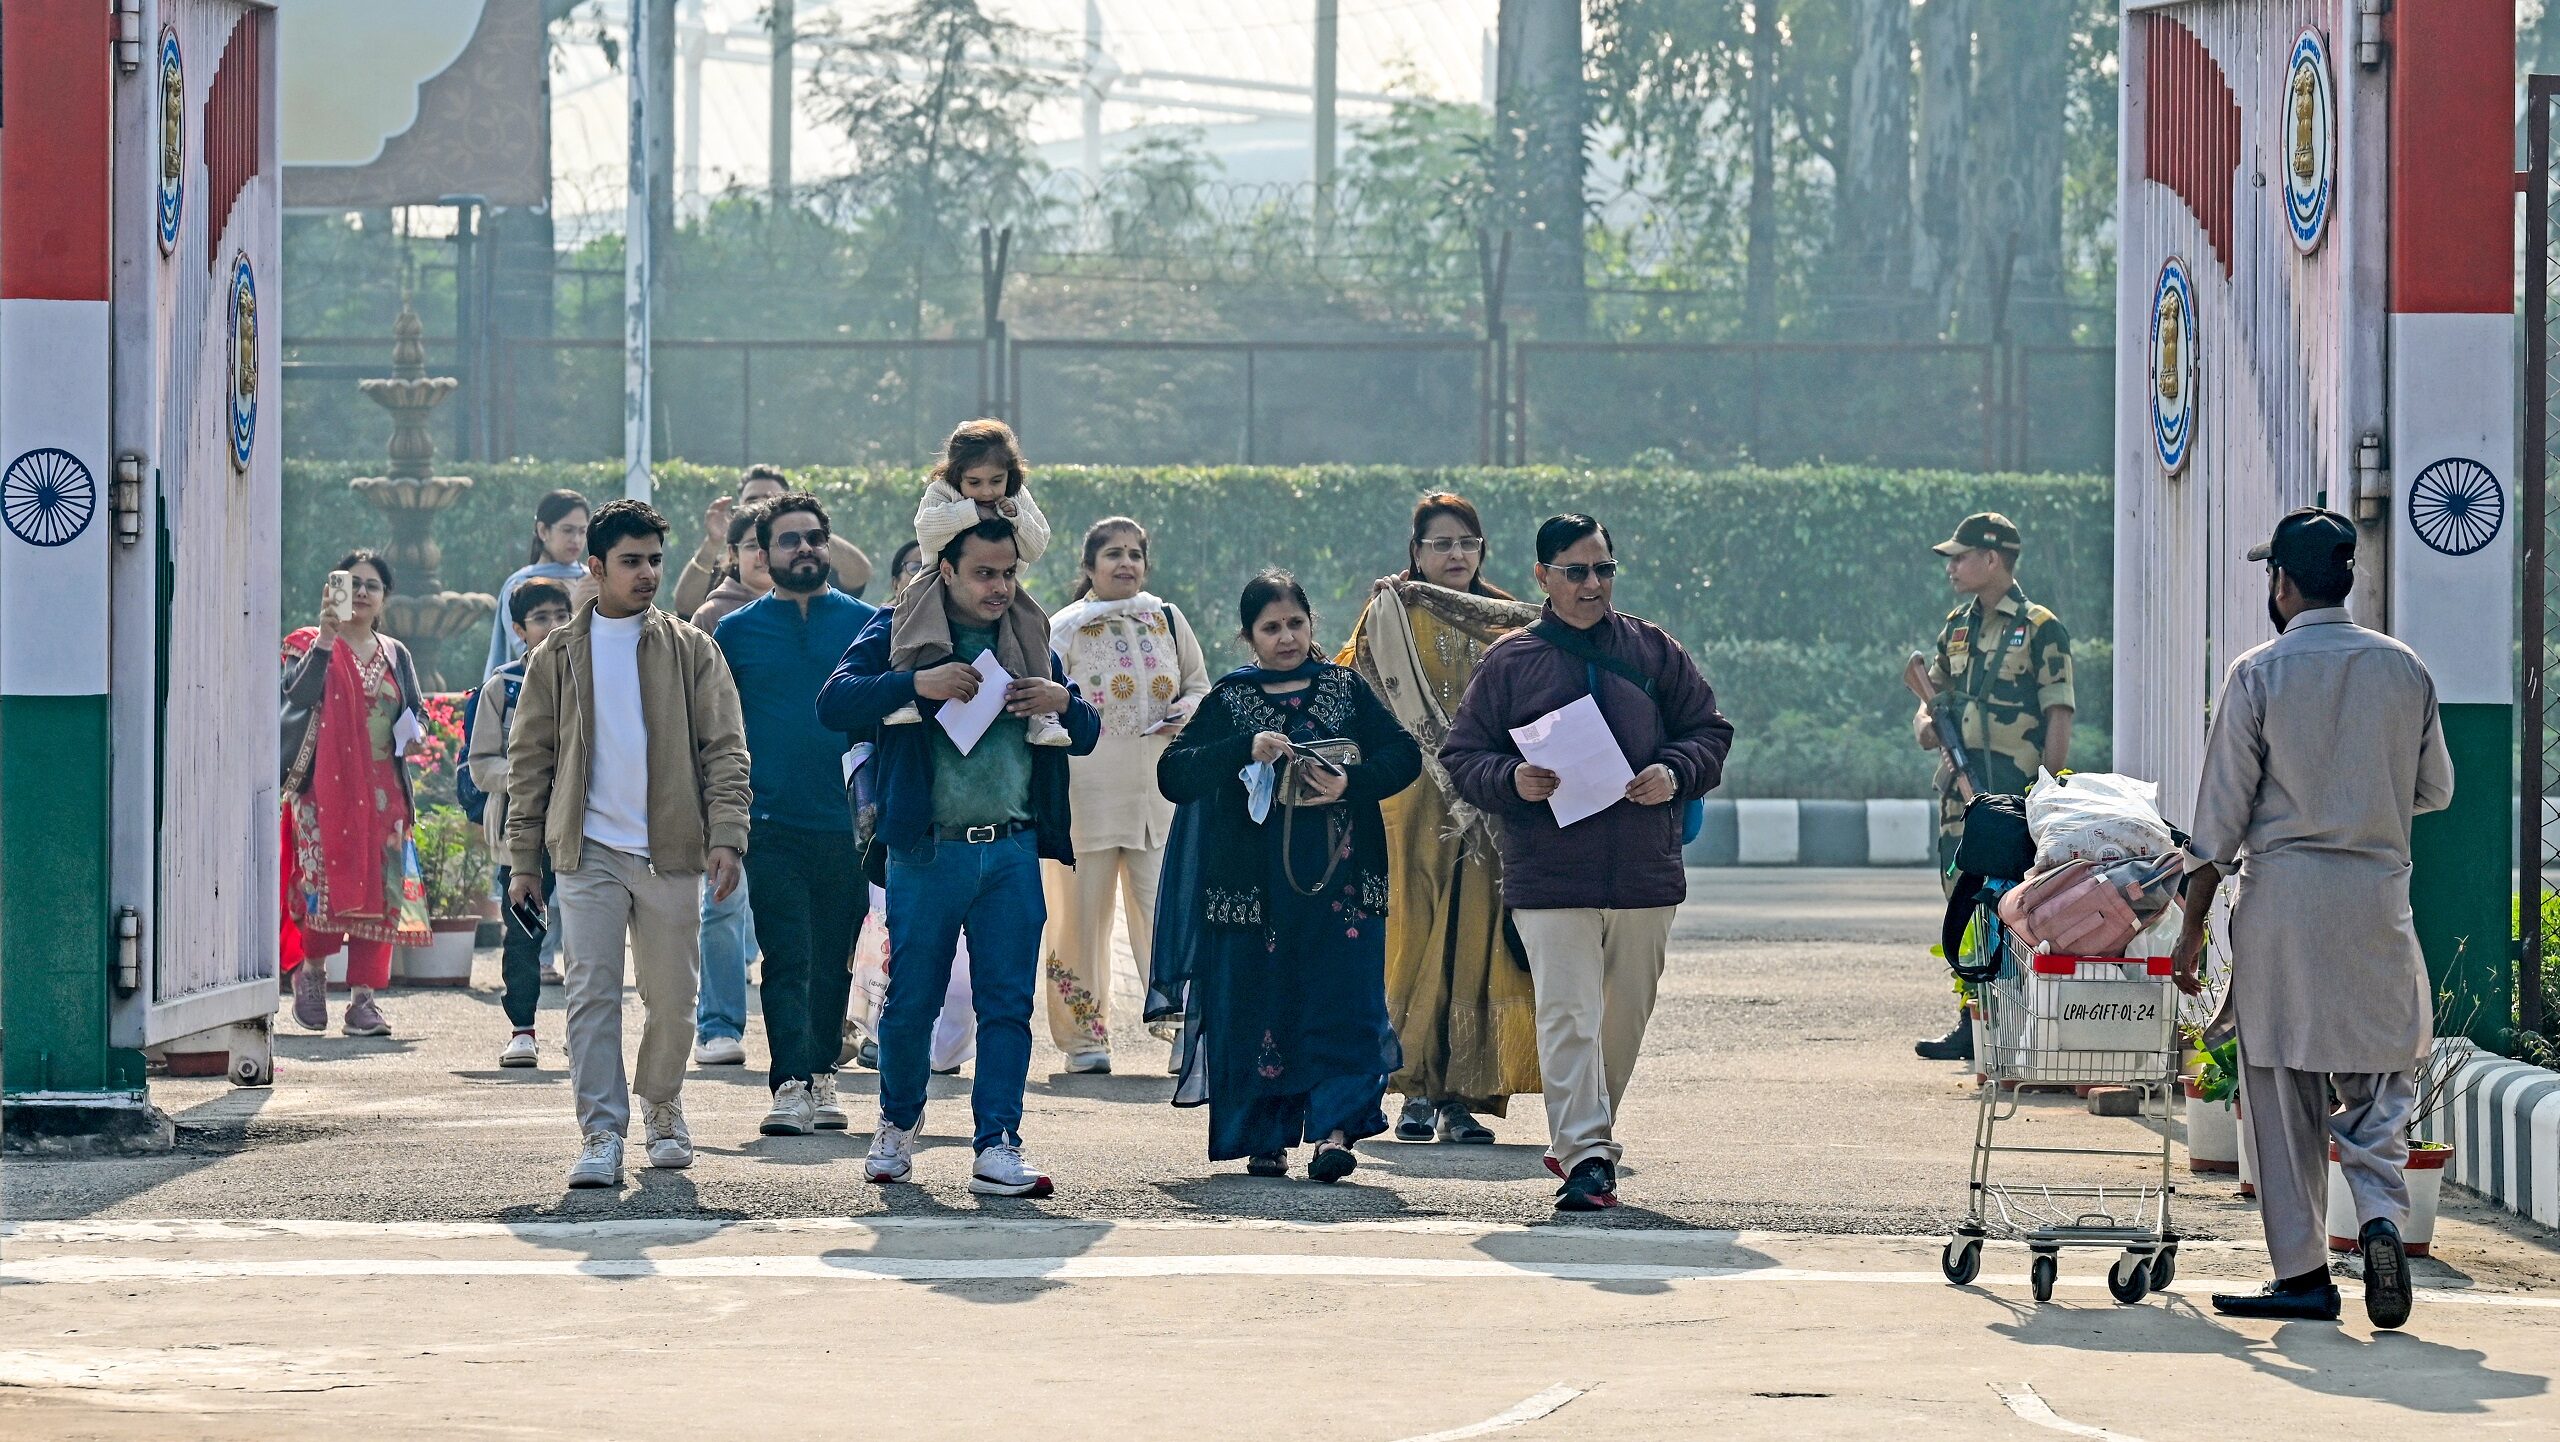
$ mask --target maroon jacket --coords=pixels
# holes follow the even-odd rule
[[[1658,626],[1614,611],[1588,634],[1603,653],[1619,658],[1654,681],[1654,696],[1605,668],[1596,668],[1597,691],[1585,662],[1524,630],[1505,637],[1486,651],[1454,716],[1440,758],[1462,799],[1500,820],[1504,900],[1513,909],[1638,909],[1677,905],[1686,898],[1686,879],[1679,838],[1681,803],[1703,796],[1719,783],[1733,733],[1705,679],[1680,644]],[[1563,831],[1548,804],[1522,802],[1512,780],[1522,758],[1508,732],[1579,698],[1592,693],[1631,766],[1639,772],[1658,761],[1669,766],[1677,782],[1677,801],[1649,808],[1623,801]]]

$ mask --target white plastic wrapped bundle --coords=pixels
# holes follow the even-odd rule
[[[2059,779],[2041,770],[2036,785],[2028,794],[2026,805],[2029,830],[2037,849],[2035,866],[2040,871],[2080,857],[2102,864],[2131,858],[2156,856],[2171,851],[2175,844],[2156,806],[2157,783],[2113,773],[2078,773]]]

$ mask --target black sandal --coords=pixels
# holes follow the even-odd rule
[[[1252,1176],[1273,1178],[1284,1177],[1289,1171],[1286,1150],[1254,1154],[1247,1159],[1247,1171]]]
[[[1319,1143],[1308,1165],[1307,1175],[1310,1180],[1328,1184],[1336,1182],[1357,1170],[1358,1156],[1348,1144],[1329,1141]]]
[[[1396,1125],[1394,1133],[1398,1141],[1424,1143],[1434,1142],[1437,1132],[1437,1104],[1425,1099],[1415,1098],[1407,1102]]]
[[[1476,1145],[1491,1144],[1496,1140],[1494,1132],[1474,1116],[1469,1108],[1460,1103],[1448,1102],[1440,1107],[1436,1120],[1436,1135],[1441,1142]]]

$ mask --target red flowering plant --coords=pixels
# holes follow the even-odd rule
[[[431,694],[423,700],[422,735],[410,755],[413,788],[420,808],[440,804],[455,804],[455,775],[465,760],[463,693]]]

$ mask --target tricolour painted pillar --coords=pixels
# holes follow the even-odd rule
[[[34,1112],[141,1108],[141,1055],[109,1046],[108,1023],[115,941],[109,879],[109,739],[108,676],[111,459],[109,455],[113,12],[106,4],[31,0],[0,9],[0,355],[0,662],[0,1004],[7,1044],[0,1056],[0,1095],[8,1099],[13,1142]]]
[[[2391,89],[2389,390],[2391,497],[2390,629],[2423,657],[2434,677],[2457,782],[2452,807],[2419,819],[2413,839],[2413,903],[2419,935],[2438,989],[2479,1007],[2470,1031],[2483,1042],[2499,1042],[2509,1027],[2515,627],[2514,125],[2514,0],[2429,0],[2391,8]]]

